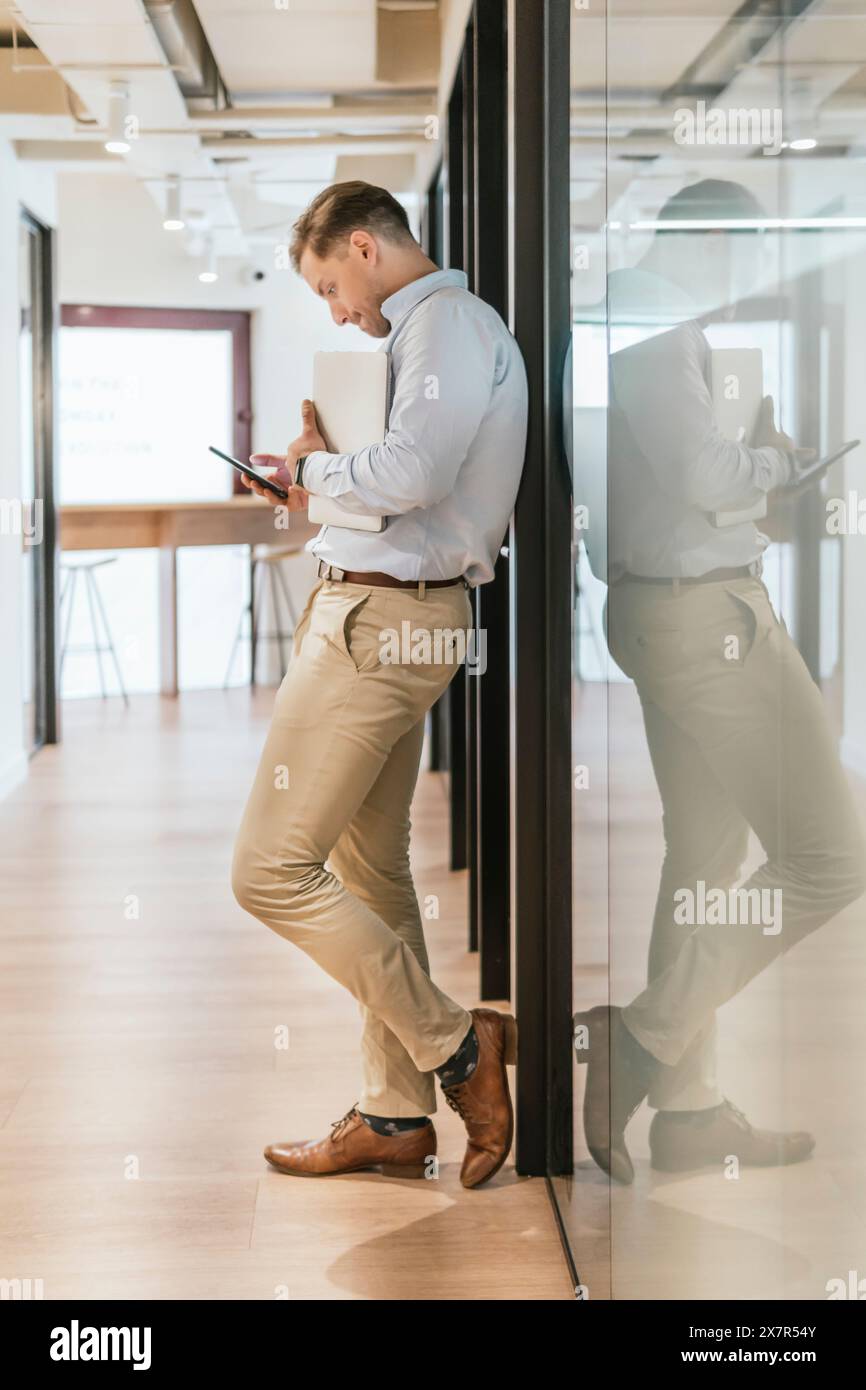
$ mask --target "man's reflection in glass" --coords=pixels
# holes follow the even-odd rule
[[[663,810],[665,854],[652,928],[647,987],[624,1008],[602,1006],[574,1020],[587,1030],[578,1057],[589,1062],[584,1112],[587,1142],[596,1163],[622,1182],[634,1175],[623,1134],[627,1122],[645,1096],[656,1111],[649,1134],[653,1167],[675,1172],[723,1162],[732,1153],[745,1164],[785,1164],[807,1157],[815,1143],[809,1134],[756,1130],[716,1088],[714,1012],[779,955],[861,895],[866,885],[860,826],[817,686],[773,607],[761,578],[761,557],[769,541],[752,520],[720,527],[715,514],[752,508],[789,488],[803,459],[775,424],[773,402],[765,397],[752,438],[739,443],[723,437],[714,417],[709,344],[701,323],[743,295],[759,236],[724,224],[762,216],[753,195],[734,183],[706,179],[669,199],[658,219],[712,225],[680,230],[658,229],[640,265],[608,276],[608,309],[613,341],[618,324],[653,324],[651,336],[610,356],[607,640],[614,660],[636,685]],[[767,858],[738,888],[750,826]]]

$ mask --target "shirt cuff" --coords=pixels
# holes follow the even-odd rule
[[[780,484],[785,485],[794,481],[797,471],[795,463],[794,455],[786,450],[777,449],[780,459]]]
[[[763,466],[757,486],[766,493],[785,485],[793,479],[795,470],[792,455],[777,446],[762,446],[756,452]]]
[[[325,482],[329,464],[342,456],[323,451],[314,451],[307,455],[303,467],[303,480],[302,485],[305,490],[315,495],[332,495]]]

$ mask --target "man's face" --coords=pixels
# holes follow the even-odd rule
[[[327,257],[320,258],[307,246],[300,259],[301,274],[314,293],[320,295],[328,305],[334,322],[339,326],[350,322],[372,337],[383,338],[390,332],[390,323],[381,315],[381,304],[386,296],[381,287],[380,253],[377,242],[368,232],[356,231]]]

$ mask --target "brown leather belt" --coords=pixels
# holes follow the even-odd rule
[[[669,577],[643,576],[627,572],[617,579],[615,583],[632,582],[647,584],[684,585],[711,583],[745,577],[753,578],[761,576],[762,568],[759,562],[756,568],[751,565],[715,569],[700,576],[684,577]]]
[[[364,572],[346,571],[320,560],[318,567],[318,574],[321,578],[367,586],[378,586],[405,589],[417,589],[423,585],[424,589],[431,589],[456,585],[462,583],[468,588],[468,582],[461,576],[446,580],[402,580],[383,572]]]

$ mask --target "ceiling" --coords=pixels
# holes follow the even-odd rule
[[[571,72],[572,219],[575,226],[597,227],[607,220],[649,215],[684,182],[707,176],[736,177],[766,191],[765,204],[798,216],[817,215],[845,200],[846,210],[866,215],[866,186],[855,160],[863,156],[866,131],[866,0],[609,0],[605,16],[593,7],[572,11]],[[761,149],[704,144],[695,149],[674,142],[675,113],[684,107],[694,110],[701,99],[707,108],[779,111],[787,146],[776,159],[765,159]],[[807,139],[817,142],[809,151],[790,148],[790,141]]]
[[[72,171],[109,172],[138,180],[153,198],[157,233],[170,175],[181,175],[183,205],[193,225],[185,246],[200,255],[203,234],[211,237],[220,256],[257,257],[285,237],[298,211],[326,182],[359,176],[391,187],[412,208],[421,170],[430,168],[427,120],[436,110],[444,29],[462,26],[466,0],[15,0],[14,9],[0,12],[0,134],[15,141],[20,156]],[[574,206],[585,197],[590,221],[600,198],[612,209],[623,190],[639,190],[644,203],[652,203],[651,189],[670,191],[682,181],[684,153],[671,145],[673,114],[685,101],[748,106],[778,101],[797,134],[814,132],[820,147],[809,155],[817,198],[825,196],[827,181],[816,174],[861,153],[866,125],[866,0],[610,0],[593,2],[583,10],[572,7],[571,127]],[[104,148],[111,80],[125,80],[137,129],[128,154],[108,155]],[[727,154],[704,147],[699,164]]]
[[[440,49],[439,0],[148,0],[18,0],[0,21],[0,134],[14,140],[20,158],[46,161],[66,172],[110,172],[138,180],[153,195],[156,234],[172,177],[179,176],[188,231],[182,242],[192,254],[201,255],[203,238],[213,241],[217,255],[252,258],[284,237],[298,212],[321,187],[336,179],[362,177],[388,186],[411,206],[415,196],[417,155],[429,151],[424,122],[437,110]],[[134,137],[123,156],[105,152],[111,82],[125,82]]]

